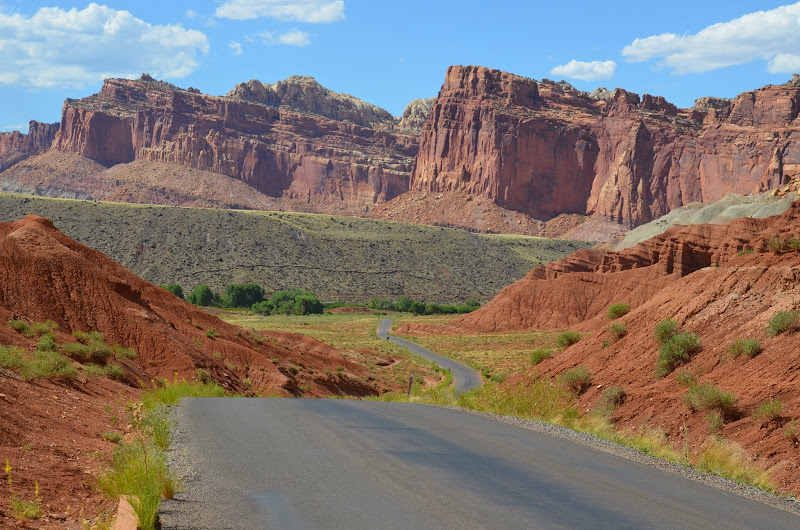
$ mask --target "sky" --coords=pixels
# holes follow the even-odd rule
[[[650,2],[562,0],[309,0],[124,0],[93,3],[55,0],[0,0],[0,130],[27,129],[27,121],[59,122],[63,100],[96,94],[107,77],[137,78],[144,72],[184,88],[192,86],[207,94],[224,95],[238,83],[253,79],[271,83],[295,74],[312,76],[332,91],[348,93],[400,115],[410,100],[437,96],[449,65],[481,65],[536,79],[566,80],[582,91],[602,86],[662,96],[680,107],[689,107],[701,96],[729,97],[770,84],[782,84],[800,71],[800,2],[747,0]]]

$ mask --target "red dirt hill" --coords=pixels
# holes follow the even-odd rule
[[[17,222],[0,224],[0,307],[14,318],[36,322],[50,320],[57,322],[62,335],[77,331],[100,331],[108,343],[136,349],[138,357],[126,366],[131,383],[147,384],[152,377],[195,379],[198,368],[207,371],[211,378],[232,391],[244,393],[325,395],[342,392],[362,396],[376,392],[365,383],[355,378],[330,378],[324,375],[326,369],[342,366],[352,375],[360,375],[366,369],[324,344],[304,336],[286,333],[251,334],[212,315],[141,279],[103,254],[75,242],[58,231],[49,220],[30,215]],[[290,356],[315,372],[292,374],[283,367]],[[0,340],[18,341],[5,326],[0,326]]]
[[[776,311],[800,311],[800,253],[785,243],[800,236],[800,201],[795,202],[784,214],[764,219],[743,218],[725,225],[699,225],[673,228],[661,235],[622,252],[579,251],[568,257],[532,271],[527,277],[508,287],[482,309],[458,319],[454,328],[483,332],[568,327],[588,333],[580,341],[539,364],[509,377],[503,384],[509,387],[534,379],[539,374],[552,377],[583,364],[593,375],[592,387],[576,401],[582,412],[592,409],[608,386],[622,386],[627,396],[612,417],[621,428],[640,428],[643,424],[663,428],[673,445],[680,449],[685,440],[692,452],[714,433],[705,412],[693,411],[683,401],[687,390],[675,380],[679,370],[690,370],[700,383],[712,383],[736,396],[736,408],[720,433],[764,461],[781,488],[800,493],[800,468],[797,461],[800,431],[791,432],[800,420],[800,352],[797,326],[772,338],[765,332]],[[699,335],[703,349],[681,368],[661,379],[654,376],[660,346],[653,335],[656,324],[667,318],[677,320],[682,330]],[[609,304],[629,301],[632,311],[615,322],[623,324],[628,332],[620,339],[610,332],[606,314]],[[727,350],[736,339],[759,339],[764,351],[753,358],[733,357]],[[784,409],[771,421],[752,417],[759,405],[770,399],[780,399]]]

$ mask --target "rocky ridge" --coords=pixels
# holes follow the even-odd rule
[[[206,96],[194,90],[185,90],[144,76],[138,80],[107,79],[100,93],[81,100],[68,100],[64,105],[61,128],[53,144],[54,149],[67,153],[75,153],[108,166],[141,160],[166,163],[219,174],[241,180],[258,191],[271,197],[317,205],[321,209],[363,212],[376,202],[389,199],[406,191],[417,146],[416,136],[392,131],[395,121],[387,112],[347,95],[334,94],[310,78],[296,76],[272,86],[254,81],[240,85],[227,97]]]
[[[32,155],[49,148],[59,128],[59,123],[47,124],[35,121],[29,121],[29,134],[23,134],[18,131],[0,133],[0,172],[22,160]]]

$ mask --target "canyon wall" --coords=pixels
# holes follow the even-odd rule
[[[639,95],[622,90],[581,93],[565,82],[536,81],[485,67],[449,67],[442,89],[423,128],[410,188],[419,191],[458,191],[488,197],[501,206],[543,219],[570,212],[604,217],[631,227],[654,219],[689,202],[712,202],[729,193],[749,194],[770,189],[800,174],[800,87],[795,81],[740,94],[736,99],[700,98],[693,109],[679,109],[659,96]]]
[[[21,160],[33,154],[37,153],[50,147],[59,128],[59,123],[49,124],[42,123],[35,121],[29,121],[29,134],[23,134],[18,131],[4,133],[0,133],[0,172]]]
[[[108,166],[140,160],[167,163],[216,173],[242,180],[263,194],[357,212],[367,210],[373,203],[390,199],[406,191],[417,147],[416,134],[394,132],[396,121],[385,111],[349,96],[330,92],[310,78],[295,76],[275,85],[264,85],[254,81],[240,85],[226,97],[205,96],[194,89],[185,90],[144,76],[137,81],[108,79],[99,94],[80,100],[67,100],[63,109],[62,126],[53,147],[62,152],[77,153]]]

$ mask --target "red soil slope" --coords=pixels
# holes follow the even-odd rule
[[[457,327],[483,331],[514,330],[565,327],[591,332],[578,342],[535,367],[509,377],[503,385],[513,386],[541,375],[552,377],[582,364],[594,374],[593,386],[577,400],[582,413],[594,407],[606,387],[620,385],[628,396],[612,417],[623,428],[638,428],[645,424],[661,427],[680,450],[685,441],[693,452],[713,433],[706,412],[692,411],[683,401],[687,390],[676,382],[677,371],[659,380],[654,376],[659,349],[653,329],[664,318],[676,319],[683,330],[700,335],[704,349],[682,368],[691,371],[700,383],[710,382],[737,396],[737,409],[721,431],[725,437],[739,443],[751,454],[763,460],[781,488],[800,494],[800,467],[798,463],[799,441],[788,432],[792,420],[800,423],[800,352],[797,328],[771,338],[766,332],[770,318],[778,311],[800,311],[800,253],[787,247],[771,252],[768,242],[777,236],[784,241],[800,236],[800,200],[782,215],[764,219],[741,219],[725,225],[702,225],[672,228],[663,234],[622,252],[581,251],[552,264],[535,269],[524,279],[508,287],[483,308],[456,321]],[[632,311],[617,321],[625,325],[628,333],[619,340],[608,330],[607,308],[613,302],[630,302]],[[753,359],[733,358],[727,348],[738,338],[760,339],[764,351]],[[751,416],[759,404],[777,397],[785,406],[778,419],[764,422]],[[738,255],[744,247],[755,249],[755,253]]]
[[[54,320],[63,333],[95,330],[104,334],[108,343],[133,348],[139,353],[134,365],[143,375],[130,371],[131,381],[178,377],[193,378],[196,370],[203,369],[228,390],[245,393],[252,389],[243,381],[248,379],[256,393],[327,395],[339,388],[347,394],[366,395],[375,391],[357,378],[366,368],[344,358],[341,353],[315,340],[295,334],[271,333],[263,337],[249,334],[183,301],[166,291],[141,279],[103,254],[82,245],[61,234],[47,219],[29,216],[20,221],[0,225],[0,305],[16,318],[32,321]],[[281,366],[290,356],[313,370],[315,374],[293,375]],[[343,365],[352,377],[331,379],[324,375],[325,370]]]

